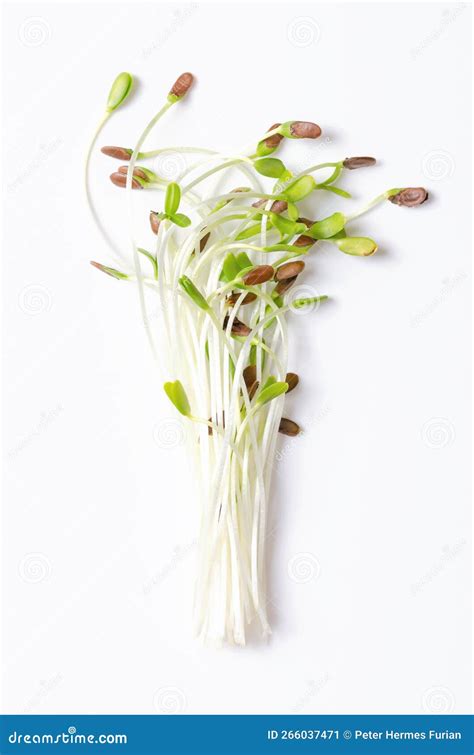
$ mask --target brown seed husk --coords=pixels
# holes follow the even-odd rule
[[[308,247],[314,245],[316,242],[316,240],[306,235],[301,235],[294,241],[293,246],[298,247]],[[303,217],[299,217],[298,220],[299,223],[303,223],[308,228],[313,225],[314,221]]]
[[[288,279],[292,279],[299,275],[303,270],[305,266],[304,262],[300,260],[293,260],[295,261],[290,261],[278,267],[275,273],[275,280],[279,281],[283,281]]]
[[[347,169],[351,170],[366,167],[372,166],[376,164],[376,159],[372,157],[363,156],[357,157],[345,158],[343,162],[343,166]]]
[[[250,187],[238,187],[233,189],[225,193],[244,193],[250,191],[251,191]],[[229,204],[232,200],[232,198],[230,199],[225,200],[225,205]]]
[[[413,207],[423,204],[428,198],[428,192],[422,187],[411,188],[411,187],[402,190],[395,195],[388,197],[389,201],[400,206]]]
[[[250,402],[252,400],[256,393],[258,389],[259,385],[259,381],[255,381],[250,388],[248,392]]]
[[[231,332],[233,335],[246,337],[250,334],[251,330],[246,324],[235,318],[232,324]],[[224,320],[223,327],[224,331],[227,327],[229,317],[227,314]]]
[[[275,287],[274,293],[280,296],[284,295],[291,287],[297,279],[297,276],[279,281]]]
[[[280,134],[275,134],[263,140],[264,144],[269,148],[276,149],[283,139],[284,137]],[[281,123],[274,123],[267,131],[271,131],[281,126]]]
[[[181,98],[186,94],[193,83],[194,79],[193,75],[189,72],[185,72],[178,77],[170,91],[170,94],[175,96]]]
[[[233,292],[227,299],[226,301],[229,306],[234,306],[243,292]],[[241,306],[254,302],[257,298],[256,294],[252,292],[248,292],[244,298],[241,302]]]
[[[204,252],[203,251],[210,237],[210,233],[209,231],[206,235],[201,238],[200,243],[200,252]]]
[[[242,375],[247,389],[248,391],[256,381],[256,365],[248,365],[243,371]]]
[[[286,211],[288,205],[286,201],[282,200],[275,200],[271,206],[270,211],[279,214],[282,212]],[[261,199],[252,204],[253,207],[260,207],[266,204],[269,201],[266,199]]]
[[[315,221],[304,217],[298,217],[297,222],[307,225],[305,226],[308,228],[313,225]]]
[[[295,437],[300,433],[301,429],[297,423],[287,418],[282,417],[280,423],[279,428],[279,432],[283,434],[291,437]]]
[[[223,410],[222,415],[222,427],[225,428],[225,413]],[[208,435],[211,436],[213,435],[213,428],[209,426],[208,427]],[[209,417],[209,421],[212,422],[212,417]],[[217,423],[217,417],[216,419],[216,425]]]
[[[108,271],[104,265],[98,262],[94,261],[90,261],[90,265],[112,277],[115,277],[112,273]]]
[[[287,210],[288,205],[286,201],[282,200],[276,200],[272,205],[269,211],[279,214]]]
[[[318,138],[321,134],[321,128],[316,124],[311,122],[299,121],[294,121],[290,127],[290,131],[293,137],[298,138]]]
[[[132,150],[120,147],[112,146],[105,146],[101,148],[101,152],[106,155],[112,157],[116,159],[125,160],[130,160]]]
[[[285,381],[288,385],[288,388],[287,393],[291,392],[298,385],[299,381],[299,376],[295,373],[290,372],[286,374]]]
[[[316,242],[316,240],[306,235],[299,235],[295,240],[292,246],[297,247],[306,247],[314,245]]]
[[[147,175],[141,168],[137,167],[133,169],[133,175],[134,177],[138,177],[146,181],[150,181]],[[121,166],[117,169],[120,174],[127,175],[128,173],[128,166]]]
[[[255,267],[243,276],[243,283],[248,286],[259,285],[264,283],[272,279],[275,272],[273,267],[269,265],[260,265]]]
[[[122,173],[116,172],[110,175],[110,179],[114,185],[122,188],[126,187],[127,176]],[[132,178],[132,189],[142,189],[142,186],[136,179]]]
[[[156,212],[151,211],[149,217],[150,226],[152,231],[155,235],[158,233],[159,226],[161,221],[158,217]]]

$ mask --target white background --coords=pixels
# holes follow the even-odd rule
[[[5,137],[6,230],[4,256],[6,396],[4,542],[5,590],[5,712],[76,713],[366,713],[469,712],[469,324],[470,240],[468,68],[470,9],[460,4],[168,4],[123,4],[12,4],[7,7],[4,40],[7,131]],[[333,299],[312,316],[293,318],[291,367],[301,375],[301,387],[288,398],[288,411],[306,430],[302,438],[282,440],[275,471],[269,544],[271,613],[274,635],[267,646],[254,641],[245,649],[204,649],[193,639],[190,626],[197,497],[182,443],[184,429],[163,396],[142,331],[134,291],[90,268],[90,258],[112,263],[84,207],[81,160],[113,78],[121,70],[131,70],[139,79],[136,95],[110,122],[100,142],[131,146],[181,70],[193,70],[198,83],[188,100],[169,114],[149,145],[197,144],[231,150],[252,142],[274,121],[298,118],[317,121],[324,131],[318,143],[291,143],[282,154],[291,168],[361,153],[379,157],[377,168],[348,174],[341,183],[355,195],[351,207],[391,186],[427,185],[431,201],[415,211],[386,204],[357,225],[357,230],[378,240],[381,249],[373,259],[349,258],[331,247],[315,252],[305,282]],[[125,245],[124,196],[106,178],[116,164],[97,153],[93,166],[95,191],[112,230]],[[313,213],[345,208],[344,200],[333,198]]]

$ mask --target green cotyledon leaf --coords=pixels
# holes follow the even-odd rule
[[[180,413],[185,416],[189,416],[191,411],[189,401],[186,393],[182,384],[179,380],[172,382],[166,382],[164,385],[164,389],[169,399]]]
[[[309,175],[303,175],[286,187],[283,193],[290,202],[296,202],[300,201],[310,194],[316,187],[316,183],[313,177]]]
[[[174,214],[167,215],[168,219],[175,224],[183,228],[188,227],[191,223],[191,219],[186,215],[182,213],[172,213]]]
[[[326,218],[316,222],[310,226],[310,227],[305,233],[315,239],[327,239],[332,237],[336,234],[343,230],[346,222],[345,216],[341,212],[336,212]]]
[[[377,250],[377,246],[376,242],[369,238],[363,237],[344,237],[346,238],[336,239],[335,242],[339,249],[346,254],[357,256],[371,256]]]
[[[280,233],[282,237],[286,236],[290,237],[294,235],[302,233],[306,231],[306,226],[283,216],[271,212],[270,216],[272,224]]]
[[[181,190],[178,184],[174,182],[170,182],[167,187],[165,197],[165,212],[170,216],[177,212],[180,203],[181,197]]]
[[[239,264],[234,254],[229,252],[225,258],[223,264],[222,271],[220,276],[220,280],[224,282],[228,283],[238,277],[241,269]]]
[[[239,233],[236,237],[236,241],[242,241],[257,235],[261,232],[261,223],[256,223],[258,224],[253,224]]]
[[[181,286],[186,293],[197,306],[205,311],[209,311],[209,305],[202,293],[198,289],[188,276],[182,276],[178,279]]]
[[[242,253],[237,254],[236,259],[238,265],[241,271],[242,270],[252,266],[252,262],[249,257],[245,252],[240,252]]]
[[[287,172],[284,163],[278,158],[265,157],[255,160],[254,166],[258,173],[264,176],[279,179]]]
[[[111,112],[115,110],[123,103],[130,93],[133,85],[133,77],[127,72],[121,72],[116,78],[113,83],[108,96],[106,108],[107,112]]]
[[[276,382],[272,383],[262,390],[257,399],[256,403],[261,406],[282,395],[287,392],[288,388],[288,383],[284,382]]]

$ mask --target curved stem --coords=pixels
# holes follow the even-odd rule
[[[230,159],[225,161],[218,166],[210,170],[198,177],[182,188],[182,195],[184,195],[189,191],[196,185],[212,175],[219,171],[233,166],[242,163],[246,163],[252,165],[252,161],[248,158],[242,156],[237,158]]]
[[[129,162],[127,174],[126,187],[128,198],[129,218],[134,267],[136,273],[140,307],[143,322],[145,330],[154,358],[157,359],[157,354],[149,323],[144,292],[143,279],[139,255],[135,241],[133,226],[133,202],[132,187],[133,173],[139,152],[146,138],[158,121],[167,111],[171,107],[172,103],[168,101],[151,120],[145,128],[137,142]]]
[[[351,214],[346,216],[346,222],[349,222],[359,217],[368,212],[376,206],[387,199],[387,192],[383,192],[368,203],[358,210]]]
[[[112,252],[114,257],[121,262],[126,261],[125,257],[104,226],[95,207],[90,186],[90,167],[91,157],[98,138],[113,112],[106,111],[100,120],[98,125],[93,135],[88,148],[84,164],[84,186],[87,204],[95,224],[99,232]]]

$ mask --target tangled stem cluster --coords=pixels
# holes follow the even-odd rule
[[[192,74],[182,74],[171,89],[163,105],[143,131],[133,148],[103,146],[102,153],[125,163],[109,176],[114,185],[125,189],[131,218],[131,256],[115,247],[93,205],[89,184],[89,162],[97,137],[106,121],[128,96],[132,87],[131,75],[123,73],[114,82],[105,112],[89,150],[86,165],[86,187],[92,213],[114,256],[126,261],[120,270],[94,261],[92,265],[113,277],[138,287],[144,325],[152,348],[167,378],[163,388],[176,409],[191,423],[190,444],[200,482],[201,500],[195,615],[195,632],[206,641],[245,644],[247,625],[256,618],[264,636],[270,632],[265,598],[265,541],[270,482],[278,432],[294,437],[301,430],[295,421],[282,416],[285,394],[298,385],[298,375],[288,371],[288,312],[313,307],[328,297],[291,298],[292,288],[304,271],[306,263],[324,241],[345,254],[362,257],[373,255],[378,247],[371,238],[350,235],[350,222],[383,201],[413,208],[428,198],[424,188],[395,188],[385,191],[359,210],[348,215],[339,210],[324,218],[305,218],[299,205],[323,192],[344,200],[351,197],[338,183],[345,171],[375,165],[373,157],[356,157],[313,165],[296,175],[274,154],[286,140],[319,138],[322,129],[315,123],[296,120],[273,124],[252,149],[231,155],[196,147],[181,148],[185,153],[198,155],[197,160],[184,169],[178,181],[170,182],[147,167],[146,162],[177,147],[142,151],[144,142],[161,117],[185,96],[193,83]],[[133,190],[150,191],[150,234],[154,244],[139,247],[133,231]],[[151,303],[158,300],[162,318],[151,321],[149,314]],[[240,176],[238,187],[225,186],[237,172]]]

